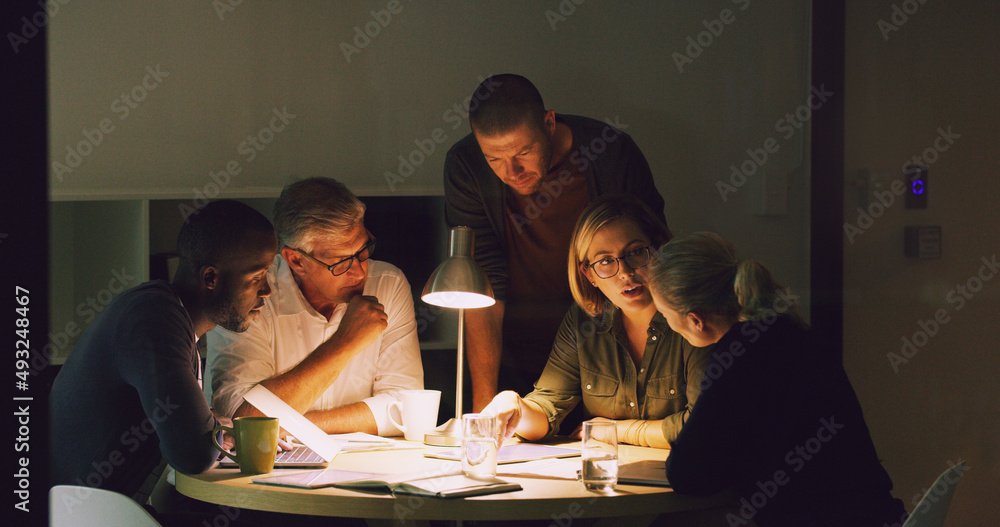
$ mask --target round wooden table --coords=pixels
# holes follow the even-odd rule
[[[369,493],[336,488],[301,489],[251,483],[252,476],[244,476],[236,469],[212,469],[200,475],[176,474],[176,488],[180,493],[199,500],[226,506],[274,512],[401,521],[418,520],[511,520],[646,516],[675,512],[715,509],[731,504],[732,497],[721,495],[704,497],[675,494],[670,488],[619,484],[612,493],[599,493],[586,490],[580,481],[565,479],[553,479],[522,474],[511,476],[503,473],[518,472],[517,465],[500,465],[498,472],[499,479],[518,483],[523,487],[521,491],[451,499]],[[340,453],[331,464],[332,468],[373,473],[405,473],[434,469],[440,461],[423,457],[424,448]],[[619,457],[622,463],[648,459],[664,459],[668,451],[624,445],[619,446]],[[304,469],[282,469],[272,474],[300,472]]]

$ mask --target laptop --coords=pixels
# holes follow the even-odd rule
[[[304,445],[299,445],[290,450],[283,451],[276,453],[275,468],[326,468],[329,462],[309,447]]]
[[[345,434],[331,434],[327,436],[339,443],[341,452],[351,452],[401,448],[411,448],[392,439],[361,433],[349,433]],[[290,441],[294,449],[277,452],[275,466],[281,468],[327,468],[328,462],[321,455],[305,445],[301,445]]]
[[[330,462],[341,450],[340,445],[317,426],[261,385],[257,385],[244,395],[244,399],[266,416],[279,418],[280,426],[302,443],[291,450],[276,453],[275,468],[326,468]],[[238,467],[237,463],[225,456],[218,466],[223,467]]]

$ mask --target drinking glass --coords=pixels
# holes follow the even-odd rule
[[[461,458],[463,472],[466,476],[479,479],[490,480],[495,479],[497,464],[497,453],[498,447],[496,429],[497,424],[495,416],[475,413],[462,415],[462,454]]]
[[[614,489],[618,479],[617,440],[616,425],[614,421],[600,420],[591,420],[583,423],[582,436],[582,480],[587,489],[607,492]]]

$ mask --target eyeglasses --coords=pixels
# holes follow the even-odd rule
[[[599,278],[605,279],[613,277],[617,275],[619,271],[619,262],[623,261],[633,270],[646,266],[650,260],[650,247],[646,246],[633,249],[628,251],[622,256],[617,258],[608,256],[586,266],[591,268]]]
[[[318,259],[298,248],[291,248],[312,260],[324,266],[330,271],[333,276],[339,276],[349,271],[355,259],[360,263],[369,259],[373,254],[376,242],[375,238],[369,234],[369,240],[362,249],[353,255],[338,261],[332,264],[328,264]]]

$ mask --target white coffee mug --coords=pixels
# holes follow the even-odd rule
[[[397,392],[398,400],[392,401],[388,407],[390,421],[403,432],[406,440],[417,441],[424,441],[424,435],[436,427],[441,392],[437,390],[404,390]],[[393,408],[397,409],[403,423],[397,422],[393,414]]]

